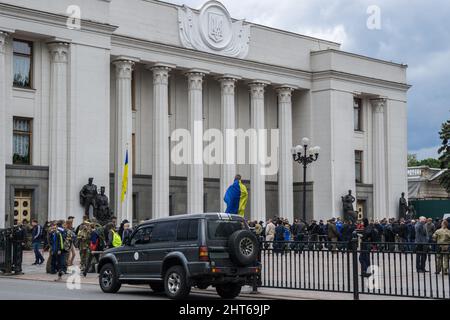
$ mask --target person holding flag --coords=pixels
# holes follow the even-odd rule
[[[248,192],[246,186],[242,183],[242,179],[241,175],[236,175],[234,182],[227,190],[224,197],[224,201],[227,205],[226,213],[231,214],[236,214],[244,217],[247,204],[248,200]]]

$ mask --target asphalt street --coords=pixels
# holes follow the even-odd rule
[[[80,289],[68,289],[65,281],[59,282],[53,282],[11,279],[0,278],[0,300],[91,300],[169,300],[164,294],[154,294],[150,288],[140,287],[128,287],[124,286],[117,294],[104,294],[101,290],[98,285],[88,284],[82,284]],[[219,296],[212,294],[200,294],[192,293],[187,300],[219,300]]]

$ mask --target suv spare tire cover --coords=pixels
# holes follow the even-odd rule
[[[257,261],[259,253],[259,243],[255,235],[251,232],[247,230],[239,230],[231,235],[228,241],[228,246],[230,255],[232,260],[236,263],[241,266],[248,266],[254,264],[255,261]]]

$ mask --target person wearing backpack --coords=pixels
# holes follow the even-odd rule
[[[40,248],[42,240],[43,230],[42,226],[39,225],[37,220],[35,218],[32,222],[33,229],[32,230],[32,246],[34,251],[35,257],[35,262],[31,265],[42,265],[45,260],[40,251]]]
[[[87,260],[86,265],[83,271],[83,275],[85,278],[90,271],[92,264],[93,258],[97,263],[99,260],[99,252],[103,250],[103,230],[99,225],[98,227],[95,223],[91,223],[89,228],[89,232],[88,236],[90,240],[89,241],[89,246],[87,250]]]

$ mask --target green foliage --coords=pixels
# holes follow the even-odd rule
[[[415,154],[408,154],[408,167],[414,167],[418,166],[419,161],[417,159],[417,155]]]
[[[408,157],[408,167],[412,167],[427,166],[431,168],[440,168],[441,166],[441,162],[440,160],[431,158],[422,160],[421,161],[417,160],[417,155],[413,154],[409,154]]]
[[[440,180],[441,185],[450,193],[450,120],[443,124],[440,134],[440,138],[442,141],[442,145],[439,150],[439,154],[441,154],[440,160],[442,169],[449,169],[449,171],[445,172],[442,176]]]

